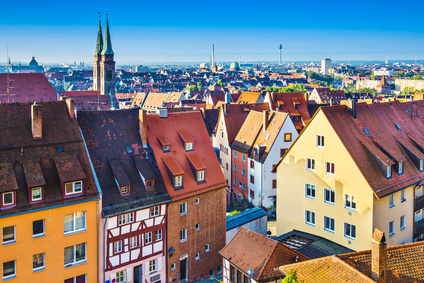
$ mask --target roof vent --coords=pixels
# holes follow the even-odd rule
[[[132,150],[131,146],[126,146],[126,149],[127,153],[131,153],[132,151]]]
[[[395,124],[399,131],[401,131],[401,127],[397,124]]]
[[[63,149],[62,145],[57,145],[57,150],[58,152],[62,152],[63,150]]]
[[[368,137],[370,134],[369,132],[365,127],[364,131]]]

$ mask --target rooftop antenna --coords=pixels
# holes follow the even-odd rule
[[[282,44],[280,40],[279,51],[279,65],[281,65],[282,53]]]
[[[9,76],[10,70],[10,59],[8,49],[8,45],[7,48],[7,89],[8,103],[10,103],[10,83],[11,81]]]

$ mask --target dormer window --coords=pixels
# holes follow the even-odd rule
[[[398,165],[398,173],[399,175],[403,174],[403,162],[399,162]]]
[[[420,171],[423,171],[424,169],[424,161],[422,158],[420,161]]]
[[[199,170],[201,171],[197,171],[197,182],[204,181],[205,179],[205,170]]]
[[[65,184],[65,193],[66,195],[70,195],[75,194],[82,193],[82,181],[77,181],[75,182],[70,182]]]
[[[386,176],[387,178],[391,178],[392,174],[391,176],[392,173],[391,170],[392,170],[391,166],[387,166],[386,169],[387,167]]]
[[[38,187],[36,188],[32,188],[31,191],[31,200],[32,202],[41,201],[43,197],[42,194],[42,187]]]
[[[185,143],[185,149],[186,151],[193,150],[193,142],[189,142],[191,143]]]
[[[162,147],[163,151],[163,152],[167,152],[170,151],[170,146],[166,145],[168,146],[164,146]]]
[[[15,204],[15,193],[13,192],[6,192],[2,194],[2,205],[5,206],[11,206]]]
[[[174,187],[181,187],[183,184],[183,176],[181,175],[179,176],[175,176],[174,179]]]
[[[154,188],[154,180],[147,180],[146,183],[146,189],[150,189]]]
[[[121,195],[125,195],[130,193],[130,186],[123,186],[125,187],[121,187],[120,190]]]

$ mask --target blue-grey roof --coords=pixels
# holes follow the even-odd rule
[[[226,229],[227,231],[232,229],[243,225],[254,220],[262,217],[267,215],[267,214],[262,208],[256,207],[255,208],[249,209],[237,214],[226,218]]]

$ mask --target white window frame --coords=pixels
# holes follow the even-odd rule
[[[387,178],[391,178],[392,176],[392,170],[391,166],[387,166],[386,169],[386,176]]]
[[[330,175],[335,175],[335,163],[331,162],[325,162],[325,174]],[[328,166],[330,166],[330,170],[327,169],[329,169]]]
[[[306,158],[306,170],[311,171],[315,171],[315,159],[311,158]]]
[[[119,215],[118,220],[118,224],[121,225],[125,225],[125,224],[134,222],[134,212],[132,212],[128,213]]]
[[[2,227],[2,244],[5,245],[13,243],[17,242],[16,241],[16,226],[14,225],[10,226],[8,226]],[[4,228],[10,228],[8,227],[13,227],[13,239],[11,240],[4,241]]]
[[[330,232],[334,233],[335,231],[335,219],[327,216],[324,216],[324,230]],[[329,227],[327,227],[327,221],[325,220],[329,219],[328,220]],[[331,229],[331,226],[333,226],[333,229]]]
[[[130,242],[129,247],[130,245],[130,249],[135,248],[138,246],[138,237],[136,236],[132,236],[134,237],[130,237],[129,242]]]
[[[152,180],[146,180],[146,188],[149,189],[153,188],[154,181]]]
[[[122,252],[122,240],[118,240],[120,241],[115,241],[113,245],[114,247],[114,254]]]
[[[234,164],[233,167],[234,172],[237,172],[237,164]]]
[[[399,175],[403,174],[403,162],[399,162],[398,165],[398,173]]]
[[[200,204],[200,198],[196,198],[195,203],[196,205]]]
[[[180,242],[188,241],[187,240],[187,228],[180,230]]]
[[[31,201],[33,202],[37,201],[41,201],[43,197],[43,191],[42,187],[37,187],[35,188],[31,188]],[[36,190],[40,190],[40,197],[38,198],[34,198],[34,191]]]
[[[389,195],[389,208],[391,208],[395,206],[394,201],[394,193],[393,193]]]
[[[171,265],[171,271],[177,270],[176,269],[176,264],[174,263],[172,264]]]
[[[356,196],[349,194],[345,194],[344,208],[348,209],[356,211],[357,201],[357,200]],[[349,200],[350,204],[348,206],[348,202]]]
[[[121,187],[121,194],[127,194],[129,192],[128,188],[129,190],[129,186],[123,186],[125,187]]]
[[[193,150],[193,144],[195,143],[191,142],[187,142],[189,143],[185,143],[185,149],[186,151]]]
[[[316,147],[319,148],[324,148],[325,144],[324,143],[324,136],[322,135],[317,135],[316,138]]]
[[[406,216],[404,215],[400,217],[400,231],[404,230],[406,227]]]
[[[246,162],[246,155],[244,154],[242,154],[242,161],[245,162]]]
[[[305,210],[305,223],[309,225],[315,226],[316,220],[315,215],[316,217],[315,212],[309,211],[310,210]]]
[[[116,283],[125,283],[126,281],[126,274],[125,270],[121,271],[116,272],[115,276],[116,280]]]
[[[159,206],[155,206],[156,207],[152,207],[150,210],[150,217],[160,216],[159,215],[160,211],[159,210]]]
[[[155,259],[150,261],[149,262],[149,274],[153,273],[153,272],[157,271],[157,259]]]
[[[180,203],[180,216],[186,215],[187,213],[187,202],[183,202],[185,203]]]
[[[346,222],[344,222],[344,237],[354,240],[356,240],[357,231],[356,230],[356,225],[351,224]],[[350,235],[347,234],[347,227],[350,227]],[[353,230],[355,231],[354,236],[351,235]],[[355,229],[352,229],[353,228]]]
[[[196,231],[200,230],[200,224],[198,223],[196,224],[195,225],[195,229]]]
[[[75,182],[71,182],[65,183],[65,195],[69,195],[78,194],[83,192],[83,182],[81,181],[73,181]],[[69,192],[69,194],[66,190],[66,185],[70,183],[72,183],[72,192]],[[80,183],[81,185],[80,191],[79,189],[77,192],[75,188],[77,183]]]
[[[152,237],[152,232],[149,232],[145,233],[145,242],[144,240],[145,245],[150,244],[151,244],[153,240]]]
[[[180,176],[175,176],[174,179],[174,187],[179,187],[183,185],[183,175],[178,175]]]
[[[390,221],[389,224],[389,237],[390,237],[394,235],[395,235],[395,221],[393,220],[394,221]]]
[[[205,252],[209,252],[210,250],[210,245],[208,244],[206,244],[205,248]]]
[[[233,181],[233,183],[236,187],[237,185],[237,178],[234,178]]]
[[[73,249],[73,262],[68,263],[64,263],[65,267],[71,266],[79,263],[84,262],[87,260],[87,250],[86,243],[83,243],[79,244],[66,247],[64,249],[72,247]],[[84,254],[85,256],[84,258],[77,261],[76,256],[76,246],[78,246],[79,245],[84,245],[84,250],[85,250]]]
[[[16,277],[16,260],[13,260],[11,261],[3,262],[2,266],[3,272],[2,276],[4,281],[5,280],[10,279]],[[5,263],[11,262],[13,261],[14,265],[13,272],[14,270],[14,273],[6,276],[4,274],[5,271],[4,266]]]
[[[197,172],[197,180],[198,182],[206,180],[205,179],[205,170],[200,170],[198,171]]]
[[[162,240],[162,229],[158,229],[160,230],[156,230],[155,233],[155,241],[159,241]]]
[[[246,171],[243,167],[242,170],[242,176],[246,176]]]
[[[335,197],[336,199],[335,193],[336,193],[335,191],[330,189],[324,188],[324,202],[330,204],[335,205]],[[327,200],[327,192],[329,193],[330,199],[330,200]],[[331,201],[331,197],[332,195],[333,197],[333,201]]]
[[[79,212],[73,213],[64,215],[64,219],[67,216],[72,214],[73,228],[72,230],[68,231],[63,230],[65,235],[69,234],[73,234],[74,233],[86,231],[86,211],[81,211]],[[77,229],[76,228],[76,214],[78,213],[83,213],[84,217],[84,224],[83,228]]]
[[[237,158],[237,151],[234,151],[234,158]]]
[[[406,194],[406,190],[404,189],[402,189],[401,192],[401,203],[406,201],[406,196],[405,198]]]
[[[40,255],[42,255],[42,261],[43,265],[35,268],[34,269],[34,265],[33,267],[33,272],[39,271],[45,269],[45,253],[41,253],[33,255],[33,264],[34,264],[34,257]]]
[[[315,185],[310,184],[306,183],[305,186],[305,197],[312,198],[310,199],[315,199],[316,193],[316,189]],[[311,193],[313,192],[313,195],[308,194],[308,187]]]
[[[33,238],[38,238],[36,237],[44,236],[45,234],[45,223],[44,219],[41,219],[33,221],[33,226],[34,224],[34,222],[38,221],[42,221],[43,225],[43,229],[42,233],[34,234],[34,229],[33,232]]]
[[[199,260],[200,258],[200,253],[196,253],[195,256],[195,260]]]
[[[15,203],[14,192],[6,192],[2,194],[2,202],[3,206],[10,206],[15,205]],[[10,203],[5,203],[5,195],[7,195],[10,194],[12,195],[12,202]]]

